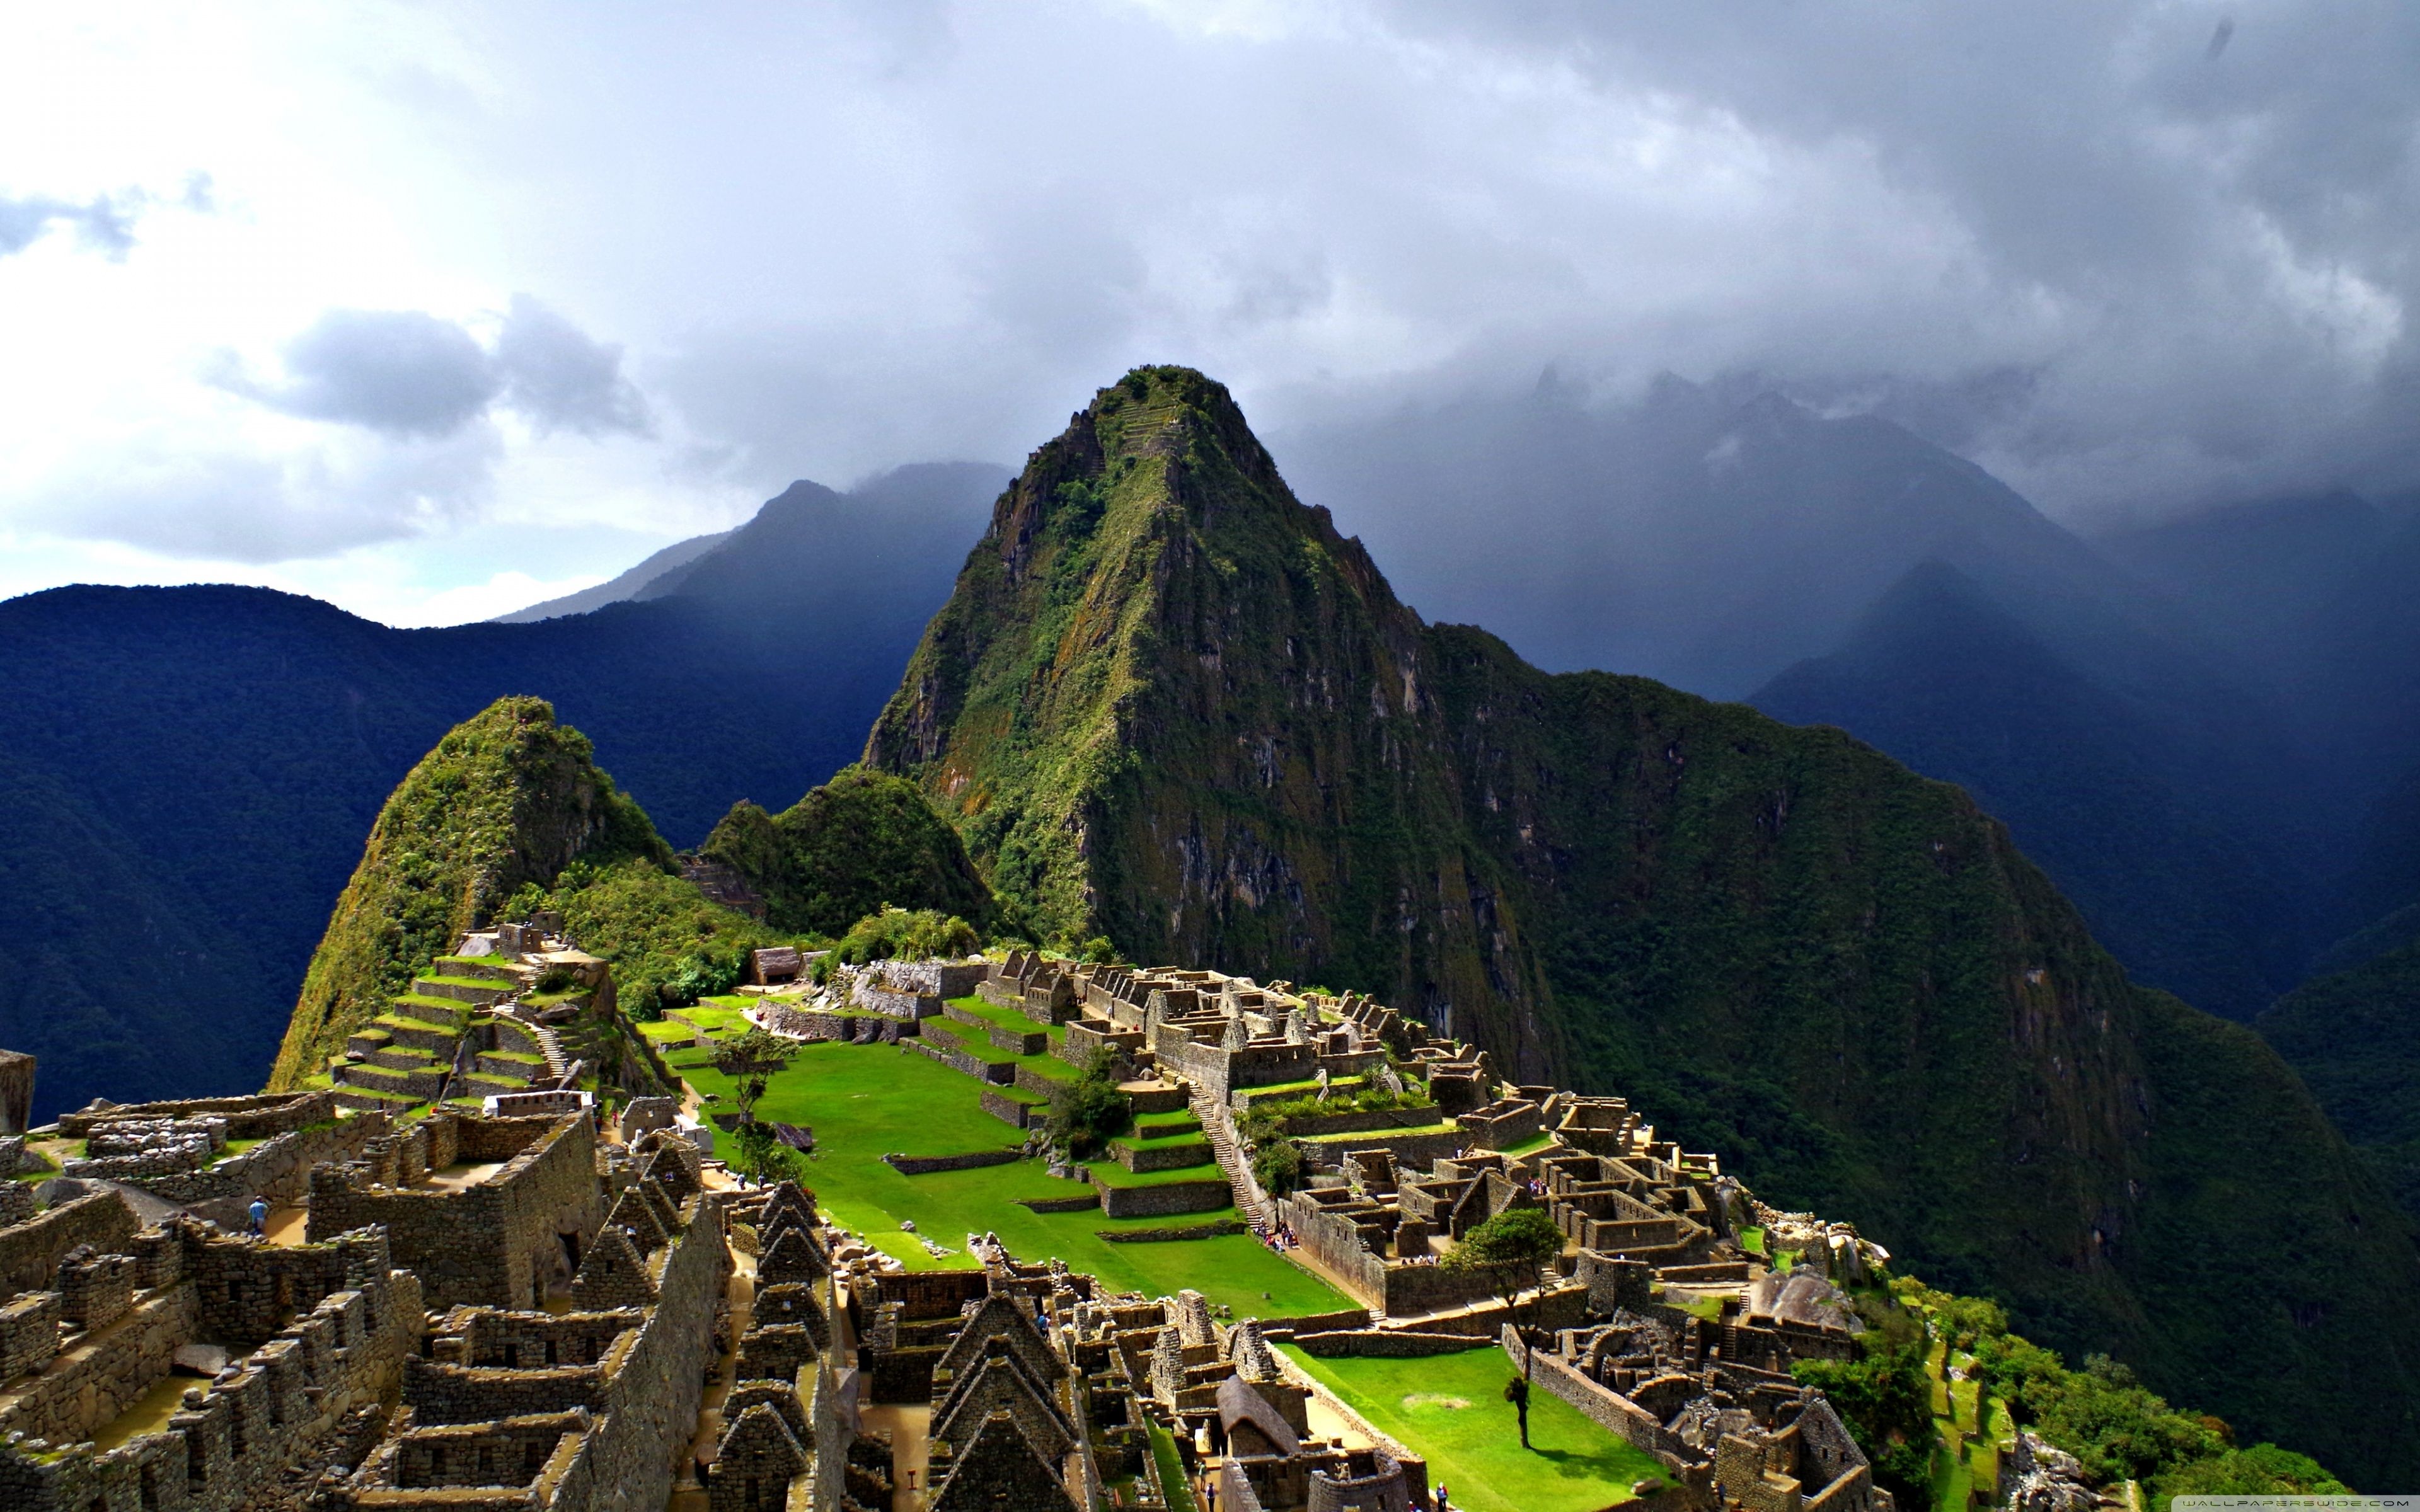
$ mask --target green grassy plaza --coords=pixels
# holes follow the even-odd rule
[[[1513,1409],[1501,1395],[1513,1371],[1502,1350],[1490,1346],[1454,1354],[1419,1358],[1313,1357],[1282,1344],[1282,1351],[1384,1431],[1427,1458],[1430,1485],[1446,1484],[1453,1506],[1478,1512],[1589,1512],[1632,1499],[1633,1483],[1664,1474],[1662,1464],[1538,1386],[1533,1386],[1529,1417],[1532,1449],[1521,1446]]]
[[[759,1118],[812,1127],[818,1145],[806,1175],[819,1203],[840,1222],[914,1270],[974,1265],[962,1249],[967,1232],[995,1232],[1020,1259],[1057,1257],[1111,1288],[1162,1296],[1189,1286],[1241,1316],[1295,1316],[1348,1307],[1351,1300],[1246,1235],[1169,1242],[1116,1243],[1098,1239],[1096,1231],[1207,1223],[1235,1217],[1233,1208],[1162,1219],[1109,1220],[1097,1210],[1036,1214],[1015,1199],[1081,1196],[1088,1185],[1050,1178],[1038,1161],[908,1177],[881,1163],[882,1154],[944,1155],[1018,1147],[1019,1132],[982,1111],[980,1084],[921,1055],[894,1046],[828,1042],[805,1045],[758,1103]],[[1119,1185],[1134,1185],[1216,1176],[1217,1166],[1137,1177],[1109,1163],[1093,1167]],[[706,1067],[684,1067],[681,1074],[701,1091],[729,1097],[729,1080]],[[961,1253],[937,1260],[899,1224],[912,1219],[920,1233]]]

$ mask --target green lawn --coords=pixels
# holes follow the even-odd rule
[[[1041,1215],[1016,1204],[1015,1198],[1080,1196],[1086,1184],[1052,1179],[1038,1161],[907,1177],[879,1161],[884,1152],[934,1155],[1017,1147],[1022,1134],[979,1107],[980,1083],[918,1055],[892,1046],[829,1042],[804,1045],[757,1105],[760,1118],[811,1126],[819,1147],[806,1176],[820,1204],[844,1225],[914,1269],[971,1265],[963,1253],[937,1262],[898,1224],[913,1218],[921,1233],[957,1250],[970,1231],[995,1231],[1020,1259],[1063,1258],[1072,1269],[1094,1273],[1108,1288],[1160,1295],[1190,1286],[1242,1316],[1292,1316],[1346,1308],[1352,1303],[1320,1279],[1264,1248],[1249,1235],[1160,1243],[1110,1243],[1095,1231],[1205,1223],[1235,1216],[1233,1209],[1165,1219],[1107,1220],[1097,1209]],[[1107,1174],[1125,1185],[1216,1175],[1217,1166],[1136,1178],[1109,1163]],[[729,1080],[709,1069],[684,1069],[682,1075],[703,1092],[729,1095]]]
[[[1541,1387],[1533,1387],[1529,1415],[1532,1448],[1520,1445],[1513,1409],[1501,1396],[1513,1368],[1501,1350],[1491,1346],[1458,1354],[1402,1359],[1369,1357],[1315,1358],[1280,1344],[1289,1356],[1377,1427],[1428,1459],[1430,1484],[1446,1483],[1454,1505],[1477,1512],[1590,1512],[1631,1498],[1632,1483],[1664,1473],[1652,1457],[1603,1428]]]
[[[1162,1494],[1170,1512],[1197,1512],[1197,1505],[1185,1474],[1181,1457],[1169,1430],[1153,1424],[1148,1430],[1155,1462],[1161,1485]]]
[[[1328,1145],[1364,1145],[1389,1137],[1450,1133],[1460,1126],[1450,1120],[1441,1120],[1434,1123],[1347,1133],[1294,1136],[1302,1142]]]
[[[1021,1033],[1044,1032],[1055,1042],[1064,1040],[1064,1026],[1047,1026],[1029,1017],[1017,1010],[997,1006],[974,995],[949,1000],[949,1007],[964,1011],[993,1025]]]

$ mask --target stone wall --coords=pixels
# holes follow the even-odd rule
[[[1436,1123],[1440,1116],[1434,1107],[1336,1112],[1290,1117],[1280,1121],[1280,1132],[1290,1136],[1306,1137],[1411,1127],[1425,1127]]]
[[[901,1174],[910,1176],[1012,1164],[1025,1158],[1022,1149],[1001,1149],[943,1156],[912,1156],[902,1154],[886,1154],[880,1159]]]
[[[225,1119],[229,1139],[265,1139],[334,1118],[336,1106],[333,1091],[322,1089],[301,1092],[166,1101],[63,1114],[57,1122],[61,1138],[88,1138],[94,1124],[135,1119],[181,1119],[213,1118]]]
[[[880,976],[899,987],[947,1000],[974,995],[992,970],[989,962],[962,963],[935,960],[919,962],[886,961],[874,967]]]
[[[189,1390],[164,1427],[104,1453],[83,1442],[45,1455],[30,1440],[0,1440],[0,1505],[20,1512],[232,1512],[268,1492],[349,1417],[392,1396],[402,1361],[419,1331],[423,1308],[416,1280],[407,1273],[386,1273],[328,1295],[215,1381]],[[192,1292],[198,1283],[179,1281],[171,1290]]]
[[[63,1256],[86,1243],[102,1252],[122,1252],[137,1229],[136,1216],[118,1195],[106,1191],[77,1197],[53,1208],[28,1221],[0,1230],[0,1299],[49,1287]]]
[[[980,1104],[985,1112],[1019,1129],[1039,1125],[1047,1111],[1024,1100],[987,1087],[980,1094]]]
[[[1372,1133],[1353,1134],[1335,1139],[1311,1140],[1300,1142],[1312,1167],[1328,1171],[1340,1167],[1346,1153],[1362,1149],[1388,1149],[1399,1171],[1424,1170],[1439,1159],[1451,1159],[1456,1150],[1472,1143],[1469,1136],[1457,1129],[1419,1133]]]
[[[703,1395],[705,1372],[714,1359],[713,1319],[724,1297],[732,1262],[718,1223],[703,1212],[701,1199],[692,1197],[682,1214],[686,1225],[657,1276],[659,1303],[611,1383],[605,1423],[592,1433],[590,1458],[598,1489],[594,1505],[601,1512],[660,1512],[669,1496],[676,1466],[686,1455]]]
[[[164,1176],[132,1179],[127,1183],[190,1209],[227,1228],[242,1227],[250,1198],[256,1194],[280,1206],[296,1201],[307,1194],[311,1168],[321,1162],[359,1159],[367,1141],[389,1132],[389,1117],[382,1113],[365,1113],[347,1119],[318,1122],[270,1137],[256,1148],[222,1160],[206,1169]]]
[[[932,1041],[919,1039],[901,1041],[903,1046],[970,1077],[995,1085],[1008,1085],[1015,1079],[1016,1066],[1008,1062],[996,1063],[985,1061],[963,1050],[943,1048]]]
[[[1296,1333],[1292,1340],[1307,1353],[1317,1356],[1424,1357],[1471,1351],[1474,1336],[1466,1334],[1363,1328],[1318,1333]]]
[[[850,1015],[827,1011],[803,1009],[779,999],[768,998],[760,1001],[756,1014],[759,1024],[772,1032],[812,1042],[845,1041],[853,1038],[854,1018]]]
[[[1696,1458],[1689,1448],[1650,1412],[1575,1369],[1548,1349],[1537,1350],[1531,1370],[1533,1381],[1604,1427],[1639,1448],[1661,1458],[1680,1459]],[[1523,1355],[1519,1337],[1508,1324],[1501,1334],[1500,1344],[1509,1360],[1517,1364]]]
[[[111,1329],[71,1337],[64,1350],[52,1338],[55,1356],[39,1364],[41,1374],[23,1381],[0,1410],[0,1436],[17,1432],[61,1445],[84,1440],[111,1421],[171,1370],[175,1350],[198,1337],[198,1293],[190,1282],[146,1293]]]
[[[1215,1211],[1232,1204],[1233,1193],[1223,1177],[1200,1180],[1174,1181],[1152,1185],[1114,1186],[1096,1180],[1104,1215],[1110,1218],[1162,1216]]]
[[[451,1189],[375,1185],[359,1165],[319,1167],[311,1177],[310,1236],[375,1224],[386,1227],[397,1263],[419,1273],[431,1306],[474,1304],[508,1307],[534,1306],[543,1299],[550,1278],[568,1279],[571,1264],[562,1238],[569,1235],[584,1253],[603,1215],[594,1171],[596,1137],[591,1117],[585,1113],[547,1119],[429,1119],[429,1165],[449,1154],[466,1164],[504,1160],[503,1167],[473,1186]]]
[[[0,1135],[25,1134],[29,1130],[37,1065],[36,1057],[19,1052],[0,1051]]]

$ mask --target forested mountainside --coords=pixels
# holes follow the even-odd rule
[[[972,539],[1004,472],[958,467],[909,470],[845,495],[801,483],[685,571],[697,586],[539,624],[396,630],[296,595],[233,587],[58,589],[0,603],[0,702],[11,715],[0,787],[0,1042],[41,1056],[40,1117],[104,1094],[120,1100],[250,1090],[267,1074],[313,950],[381,803],[445,732],[503,695],[538,690],[596,741],[599,758],[678,844],[696,844],[738,799],[785,804],[853,759],[929,614],[946,596],[961,542]]]
[[[2251,698],[2176,698],[2177,682],[2150,680],[2172,695],[2162,699],[2117,683],[2072,651],[2061,651],[1983,584],[1946,562],[1922,563],[1883,596],[1838,649],[1782,672],[1749,702],[1787,724],[1837,724],[1922,774],[1956,783],[2012,831],[2028,857],[2047,870],[2135,980],[2165,988],[2211,1011],[2248,1020],[2300,979],[2308,950],[2326,930],[2318,882],[2299,860],[2292,810],[2271,789],[2293,763],[2257,732],[2207,710],[2242,710]]]
[[[897,777],[852,765],[777,815],[745,801],[735,806],[698,850],[704,859],[727,865],[766,903],[765,920],[776,929],[837,937],[858,920],[890,906],[957,916],[979,927],[991,922],[992,901],[955,831],[936,813],[916,786]]]
[[[1769,1197],[1850,1215],[1930,1277],[2009,1297],[2028,1330],[2078,1352],[2111,1348],[2164,1389],[2381,1482],[2420,1473],[2412,1418],[2420,1341],[2412,1227],[2257,1038],[2129,982],[2069,905],[1962,792],[1920,779],[1835,730],[1799,730],[1637,678],[1539,672],[1480,630],[1423,625],[1323,510],[1298,504],[1222,388],[1185,369],[1138,369],[1028,461],[868,739],[868,763],[916,779],[956,825],[1004,907],[1062,939],[1106,933],[1125,952],[1366,990],[1485,1044],[1521,1074],[1627,1093],[1680,1137],[1745,1162]]]
[[[2412,1212],[2420,1212],[2420,946],[2404,945],[2340,972],[2318,978],[2284,997],[2255,1022],[2259,1032],[2299,1072],[2334,1123],[2376,1169]]]

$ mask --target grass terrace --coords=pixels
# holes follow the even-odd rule
[[[1513,1409],[1501,1396],[1514,1370],[1502,1350],[1490,1346],[1454,1354],[1417,1358],[1311,1357],[1290,1345],[1275,1346],[1383,1431],[1427,1458],[1431,1484],[1446,1483],[1454,1506],[1477,1512],[1589,1512],[1633,1500],[1633,1484],[1664,1474],[1662,1464],[1538,1386],[1532,1389],[1529,1421],[1532,1448],[1520,1445]]]
[[[1280,1103],[1317,1095],[1320,1084],[1314,1079],[1241,1089],[1235,1094],[1242,1099],[1247,1109],[1264,1103]],[[1357,1092],[1367,1085],[1366,1079],[1358,1076],[1333,1078],[1328,1086],[1331,1095]]]
[[[1344,1133],[1288,1136],[1302,1143],[1327,1145],[1366,1145],[1377,1139],[1399,1136],[1456,1132],[1460,1126],[1448,1119],[1430,1123]],[[1542,1140],[1518,1148],[1525,1149],[1544,1147]]]
[[[948,1006],[970,1013],[996,1026],[1022,1032],[1042,1031],[1047,1033],[1054,1045],[1064,1041],[1064,1026],[1043,1026],[1016,1010],[995,1005],[978,996],[966,996],[948,1000]]]
[[[757,1104],[760,1119],[811,1126],[818,1145],[805,1176],[819,1203],[840,1222],[914,1270],[973,1265],[962,1250],[967,1232],[994,1232],[1022,1259],[1059,1257],[1110,1288],[1161,1295],[1190,1286],[1242,1316],[1295,1316],[1349,1307],[1353,1304],[1327,1284],[1244,1235],[1178,1242],[1119,1243],[1100,1239],[1099,1231],[1204,1224],[1235,1217],[1233,1208],[1164,1219],[1107,1220],[1097,1209],[1037,1214],[1016,1200],[1082,1196],[1090,1184],[1052,1179],[1038,1160],[906,1177],[879,1160],[884,1153],[941,1155],[1018,1148],[1020,1133],[981,1110],[979,1083],[922,1056],[892,1046],[826,1042],[804,1045]],[[1216,1165],[1136,1177],[1109,1161],[1090,1167],[1111,1184],[1129,1186],[1215,1176]],[[703,1092],[730,1097],[729,1079],[705,1066],[682,1066],[683,1077]],[[920,1234],[960,1253],[938,1260],[898,1225],[913,1219]]]

